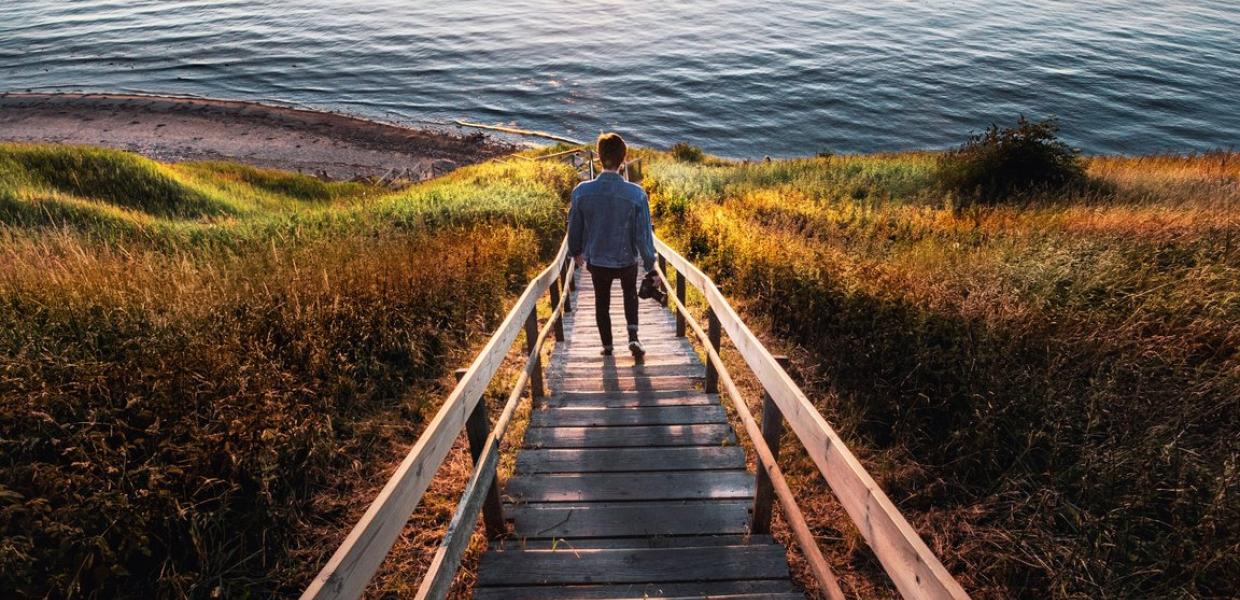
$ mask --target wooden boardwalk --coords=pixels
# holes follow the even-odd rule
[[[518,455],[516,472],[503,487],[504,515],[512,524],[512,536],[493,540],[480,565],[473,597],[486,600],[541,598],[804,598],[790,580],[784,547],[767,535],[748,535],[755,482],[718,396],[701,390],[705,368],[687,338],[676,336],[674,314],[652,300],[640,301],[641,337],[648,351],[644,360],[635,360],[627,350],[624,315],[618,283],[613,291],[611,312],[617,352],[604,358],[595,324],[594,292],[588,274],[581,274],[573,302],[575,309],[564,319],[565,341],[556,344],[545,376],[549,396],[537,399]]]
[[[778,463],[782,439],[795,439],[811,460],[901,596],[907,599],[968,600],[963,590],[786,371],[784,359],[769,353],[710,278],[674,249],[655,238],[660,264],[675,270],[674,313],[650,301],[641,302],[641,331],[648,355],[636,362],[622,345],[616,356],[603,357],[594,322],[594,295],[588,276],[579,276],[563,241],[555,258],[533,278],[360,519],[302,594],[302,600],[352,600],[361,598],[464,430],[475,466],[415,596],[416,600],[443,600],[449,596],[480,514],[491,544],[481,561],[472,593],[479,599],[582,598],[802,598],[790,579],[784,548],[769,536],[772,510],[778,508],[818,592],[833,600],[846,598]],[[489,415],[483,397],[523,331],[525,362],[498,416]],[[721,356],[723,334],[762,388],[761,425]],[[516,444],[516,473],[504,482],[497,467],[511,421],[526,397],[532,401],[529,428]],[[690,285],[707,305],[704,327],[685,303]],[[618,289],[611,308],[615,339],[627,339]],[[751,445],[759,472],[748,474],[737,432]],[[542,350],[553,334],[558,342],[544,371]],[[549,294],[551,312],[540,322],[539,304]],[[581,283],[571,295],[564,294],[564,284],[575,277]],[[688,340],[694,339],[708,361],[704,367]],[[660,267],[660,278],[671,287],[667,269]],[[723,398],[734,410],[723,411]]]

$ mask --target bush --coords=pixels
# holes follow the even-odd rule
[[[680,142],[673,145],[671,149],[672,156],[678,161],[696,163],[703,162],[704,154],[701,148],[684,142]]]
[[[971,202],[995,203],[1034,191],[1056,190],[1083,183],[1085,176],[1078,152],[1057,137],[1059,126],[1056,120],[1032,122],[1021,116],[1014,127],[1004,129],[992,124],[983,134],[974,134],[960,147],[942,156],[935,175],[943,189]]]

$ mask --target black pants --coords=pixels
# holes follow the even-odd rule
[[[611,268],[591,265],[587,267],[593,282],[595,297],[596,319],[602,344],[607,347],[613,344],[610,314],[611,290],[614,281],[619,278],[622,290],[625,316],[629,341],[638,340],[638,307],[637,282],[638,266],[634,265],[622,268]]]

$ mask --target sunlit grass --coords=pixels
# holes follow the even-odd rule
[[[935,186],[932,154],[876,156],[834,156],[783,162],[703,165],[656,158],[646,167],[660,233],[685,250],[746,306],[746,313],[807,353],[822,409],[870,460],[870,468],[970,589],[981,597],[1181,595],[1204,597],[1236,592],[1226,573],[1235,571],[1240,539],[1219,527],[1240,519],[1234,503],[1219,502],[1240,488],[1234,445],[1240,383],[1240,183],[1233,153],[1192,157],[1088,158],[1088,188],[1031,196],[993,207],[959,206]],[[882,582],[864,548],[837,556],[853,564],[846,580]],[[881,590],[859,582],[862,596]]]
[[[295,595],[364,507],[476,344],[503,313],[504,304],[559,242],[573,170],[559,163],[515,158],[476,165],[397,191],[223,163],[162,164],[113,150],[0,144],[0,524],[8,536],[0,554],[0,587],[40,596],[53,589],[108,596]],[[936,186],[934,153],[840,156],[748,163],[641,150],[659,233],[713,274],[756,327],[797,348],[807,391],[974,597],[1233,596],[1240,544],[1229,524],[1240,521],[1235,449],[1240,392],[1240,168],[1235,154],[1087,159],[1088,187],[986,207],[960,205]],[[847,586],[863,597],[890,593],[867,550],[831,503],[810,462],[787,449],[788,472]],[[437,481],[376,584],[394,594],[411,592],[437,530],[451,513],[468,465],[460,452]]]
[[[84,148],[0,145],[0,510],[5,542],[0,551],[0,589],[31,596],[182,597],[295,595],[323,562],[418,430],[444,392],[444,381],[502,316],[505,305],[557,243],[573,171],[555,163],[495,162],[464,168],[444,178],[393,191],[223,163],[160,164],[128,153]],[[442,522],[434,511],[420,518],[430,535]],[[405,565],[426,558],[416,551],[401,558]]]

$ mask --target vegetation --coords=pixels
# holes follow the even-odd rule
[[[680,142],[673,145],[670,150],[672,157],[678,161],[694,163],[699,163],[703,161],[705,155],[700,147],[694,146],[684,142]]]
[[[1081,159],[1059,144],[1048,125],[1024,123],[1014,131],[991,130],[950,154],[841,155],[754,164],[717,160],[688,145],[670,154],[641,150],[659,232],[717,278],[755,326],[795,353],[807,390],[909,519],[975,597],[1233,597],[1240,568],[1240,448],[1240,157],[1234,154]],[[548,161],[493,161],[397,192],[221,163],[161,164],[120,152],[67,147],[1,145],[0,170],[0,588],[20,596],[183,597],[295,595],[327,556],[442,397],[445,382],[559,239],[573,171]],[[789,475],[846,588],[863,597],[891,595],[886,579],[804,456],[786,444]],[[438,481],[425,504],[435,523],[446,521],[456,497]],[[388,563],[380,589],[406,593],[418,570]],[[401,539],[396,553],[433,549],[428,533]],[[465,466],[444,467],[463,482]]]
[[[1035,194],[1028,185],[1062,180],[1012,167],[1007,158],[1047,152],[1052,167],[1069,156],[1042,125],[1023,124],[1018,132],[992,131],[947,157],[914,153],[712,165],[649,158],[646,173],[659,232],[720,281],[756,324],[797,347],[811,396],[974,597],[1234,597],[1240,565],[1240,474],[1237,470],[1240,410],[1240,162],[1235,154],[1084,159],[1082,172],[1098,185],[1044,188]],[[847,586],[864,598],[891,594],[878,567],[826,493],[808,460],[790,457],[801,495],[832,551]],[[1025,189],[1023,204],[959,207],[942,191],[943,165],[961,165],[959,187],[981,182],[985,194]]]
[[[998,203],[1020,195],[1039,192],[1053,193],[1084,182],[1084,172],[1078,152],[1056,137],[1059,125],[1054,121],[1031,122],[1021,117],[1013,128],[1003,128],[993,125],[981,134],[974,134],[959,148],[940,156],[936,175],[942,188],[967,202]]]
[[[69,147],[3,145],[0,149],[0,528],[0,588],[20,597],[222,597],[296,594],[334,547],[368,488],[386,476],[382,469],[414,437],[443,394],[442,379],[500,319],[510,294],[522,286],[559,237],[566,195],[576,177],[566,166],[525,161],[483,163],[397,193],[224,163],[162,164],[121,152]]]

